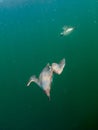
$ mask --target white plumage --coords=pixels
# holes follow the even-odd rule
[[[53,62],[51,67],[49,64],[47,64],[40,74],[38,79],[37,77],[36,79],[36,76],[35,75],[30,77],[29,81],[27,85],[28,86],[32,83],[30,82],[35,82],[39,87],[43,89],[46,94],[49,98],[50,100],[50,96],[51,84],[53,76],[53,73],[60,74],[61,74],[64,68],[65,64],[65,59],[62,59],[59,64],[55,63],[54,64]]]

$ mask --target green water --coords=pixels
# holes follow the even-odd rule
[[[39,0],[35,1],[31,0],[24,0],[13,2],[12,0],[6,1],[1,0],[0,3],[0,130],[98,130],[98,74],[98,14],[98,0],[75,0],[52,0],[47,1],[43,0]],[[47,63],[58,62],[63,58],[67,59],[66,60],[66,67],[61,75],[54,75],[52,84],[51,95],[51,101],[49,101],[47,97],[41,89],[35,84],[31,84],[31,87],[27,87],[26,85],[30,76],[34,74],[38,76],[41,71]],[[70,34],[64,37],[61,37],[60,34],[64,25],[75,27],[74,31]]]

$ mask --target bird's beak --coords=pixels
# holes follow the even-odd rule
[[[46,89],[45,92],[49,99],[50,101],[50,89]]]

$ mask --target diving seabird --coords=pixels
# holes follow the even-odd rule
[[[39,76],[39,78],[35,78],[37,77],[35,75],[31,76],[27,84],[28,87],[31,83],[31,82],[35,82],[40,88],[43,88],[41,89],[45,92],[49,99],[50,99],[50,96],[51,84],[53,77],[53,73],[60,74],[61,74],[65,65],[65,59],[62,59],[59,64],[55,63],[52,63],[52,66],[49,65],[49,62],[42,71]]]
[[[63,26],[65,27],[61,28],[64,30],[60,33],[61,36],[65,36],[71,33],[74,29],[74,27]]]

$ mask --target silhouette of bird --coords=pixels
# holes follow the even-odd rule
[[[53,73],[59,74],[59,76],[62,72],[65,65],[65,59],[62,59],[59,64],[55,63],[52,63],[52,66],[49,65],[49,63],[45,66],[41,73],[40,72],[39,78],[35,78],[37,77],[35,75],[31,76],[27,84],[28,87],[31,83],[31,82],[35,82],[40,88],[43,88],[41,89],[45,92],[49,99],[50,99],[50,96],[51,84],[53,77]]]

